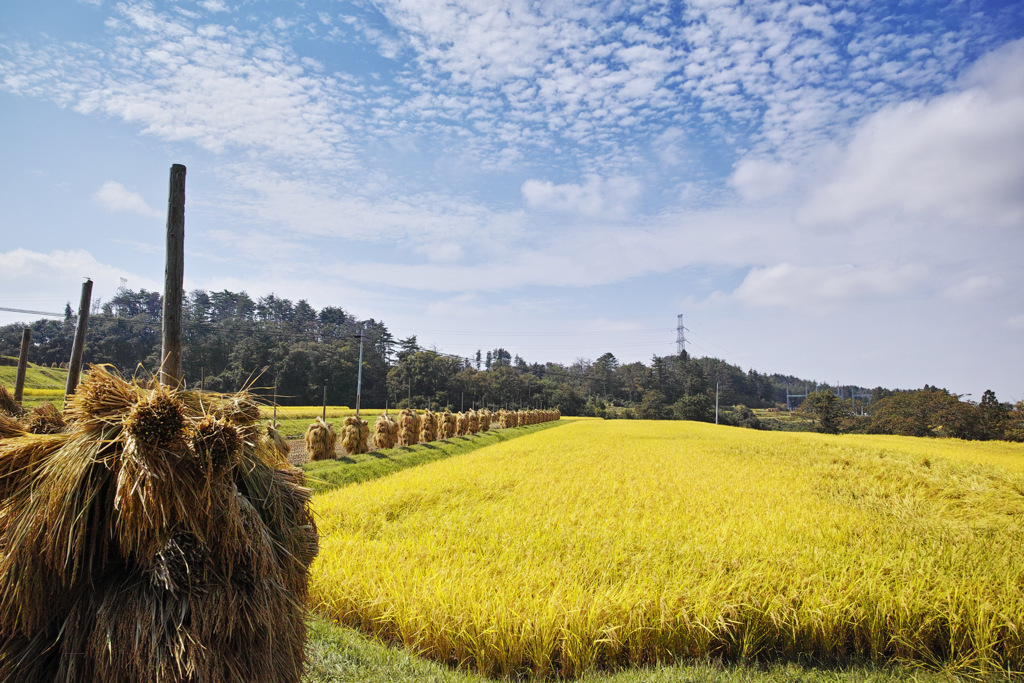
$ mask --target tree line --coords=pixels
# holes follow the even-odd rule
[[[789,388],[814,383],[791,376],[747,371],[717,358],[694,358],[687,354],[653,357],[649,363],[620,363],[612,353],[571,363],[531,363],[501,347],[466,358],[420,347],[415,336],[397,340],[382,321],[359,319],[340,307],[313,308],[305,299],[295,302],[272,294],[254,299],[244,292],[192,290],[185,298],[183,309],[183,376],[187,386],[227,392],[243,388],[284,405],[354,405],[361,340],[363,345],[362,405],[465,410],[472,408],[558,408],[566,415],[587,415],[610,418],[686,419],[758,428],[764,426],[751,409],[785,407]],[[809,396],[802,410],[824,431],[947,435],[968,438],[1015,438],[1014,423],[1022,407],[999,403],[989,391],[978,405],[932,386],[917,393],[855,387],[828,387]],[[160,293],[122,288],[107,302],[94,302],[83,356],[85,363],[109,363],[126,375],[157,372],[160,360],[162,301]],[[69,360],[76,322],[69,303],[63,320],[41,319],[32,324],[31,361],[47,366]],[[20,347],[22,324],[0,327],[0,355],[17,356]]]

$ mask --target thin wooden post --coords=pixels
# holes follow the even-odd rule
[[[82,286],[82,290],[75,334],[69,366],[65,392],[65,396],[74,395],[80,378],[85,337],[87,328],[93,283],[91,279],[86,279]]]
[[[327,381],[325,378],[324,382],[323,395],[323,401],[322,420],[326,421],[326,416],[327,394]]]
[[[22,402],[28,358],[31,336],[31,328],[24,328],[20,351],[14,394],[14,399],[19,405]]]
[[[170,170],[170,180],[166,237],[166,259],[162,325],[162,342],[160,380],[162,384],[170,386],[179,386],[182,380],[182,326],[184,247],[184,214],[186,166],[179,164],[173,164]]]

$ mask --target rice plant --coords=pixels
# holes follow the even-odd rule
[[[322,614],[444,662],[495,675],[575,676],[592,669],[611,669],[691,658],[760,661],[900,661],[969,672],[1022,672],[1024,656],[1024,445],[756,432],[685,422],[579,421],[382,479],[316,496],[314,502],[326,539],[312,571],[311,599]]]

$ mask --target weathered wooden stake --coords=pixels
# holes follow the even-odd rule
[[[14,395],[15,402],[21,404],[22,400],[28,359],[28,353],[31,337],[31,328],[24,328],[20,352]]]
[[[93,284],[91,279],[86,279],[85,283],[83,283],[75,334],[69,366],[65,392],[65,396],[74,395],[80,378],[85,337],[87,328],[91,299],[91,292]]]
[[[170,170],[170,180],[167,223],[166,228],[166,256],[165,279],[162,318],[162,342],[160,380],[162,384],[170,386],[180,386],[182,379],[182,326],[184,247],[184,214],[186,166],[179,164],[173,164]]]

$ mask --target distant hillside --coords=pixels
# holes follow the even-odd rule
[[[25,388],[35,390],[58,390],[62,392],[66,385],[67,370],[63,369],[37,365],[29,362],[26,374]],[[0,386],[4,386],[12,390],[15,386],[17,375],[17,357],[3,356],[0,359]]]

